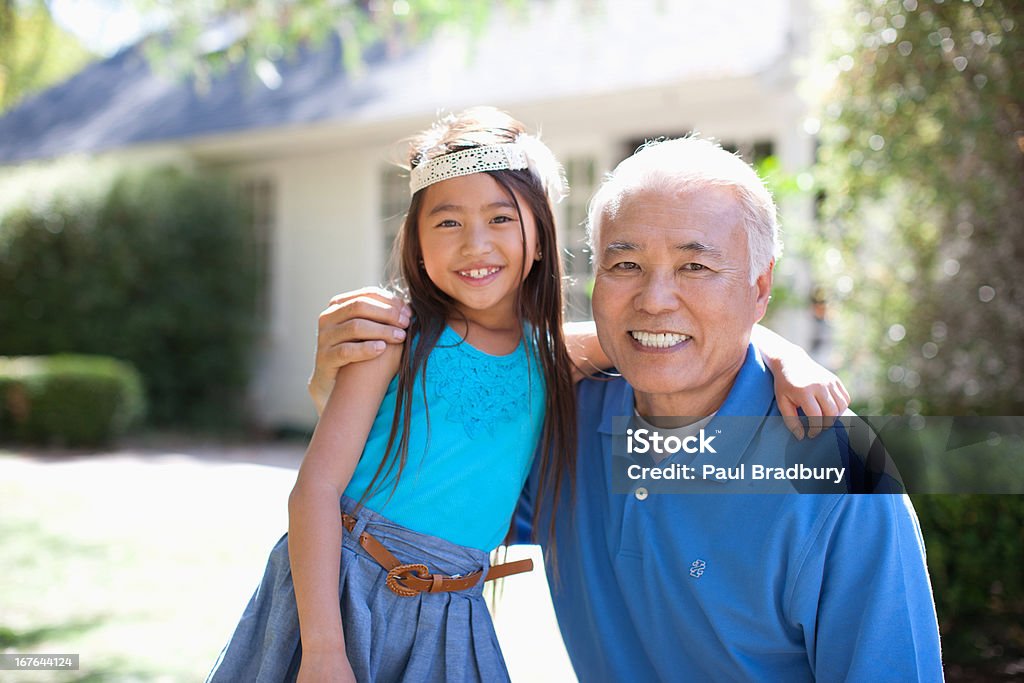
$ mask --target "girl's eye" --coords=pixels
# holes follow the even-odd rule
[[[438,225],[438,227],[457,227],[458,225],[457,221],[450,219],[446,219],[441,221]]]
[[[500,223],[505,223],[514,221],[515,219],[509,216],[500,215],[493,218],[491,222]]]

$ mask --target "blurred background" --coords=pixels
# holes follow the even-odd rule
[[[693,0],[324,1],[0,0],[0,559],[0,651],[82,652],[82,671],[23,680],[202,680],[256,583],[266,552],[286,526],[285,500],[316,415],[304,387],[312,365],[316,318],[334,293],[385,281],[385,265],[409,198],[401,139],[429,125],[438,113],[487,103],[507,110],[541,134],[564,165],[573,193],[558,206],[570,318],[589,318],[590,263],[582,241],[586,203],[606,172],[648,139],[700,132],[756,165],[779,200],[785,242],[767,323],[842,376],[861,415],[1024,415],[1024,39],[1024,5],[1014,0],[769,0],[710,3]],[[1010,680],[1024,675],[1024,503],[1020,496],[918,496],[914,497],[926,541],[949,681]],[[497,620],[515,680],[571,680],[541,581],[509,582]]]

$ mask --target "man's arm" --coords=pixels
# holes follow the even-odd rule
[[[335,296],[319,316],[315,365],[308,383],[308,390],[318,413],[322,413],[338,370],[349,364],[371,359],[380,355],[389,344],[400,344],[404,342],[412,311],[401,297],[385,289],[369,287]],[[595,372],[611,368],[611,363],[601,348],[593,321],[566,323],[563,328],[570,357],[574,365],[573,376],[576,381]]]
[[[600,345],[597,335],[596,326],[592,320],[581,322],[568,322],[563,325],[563,331],[569,356],[574,366],[572,374],[575,383],[583,378],[611,368],[612,364]]]
[[[346,365],[378,357],[390,345],[403,344],[412,309],[397,295],[381,288],[369,287],[335,296],[319,317],[315,365],[308,383],[308,389],[318,413],[322,412],[332,388],[337,371]],[[803,427],[798,417],[798,408],[810,418],[809,436],[815,437],[825,424],[822,416],[840,416],[849,405],[850,397],[838,377],[817,364],[799,347],[759,324],[753,328],[752,339],[760,350],[775,379],[778,404],[787,425],[799,438],[803,438]],[[574,365],[573,376],[575,381],[611,367],[611,362],[600,346],[593,321],[564,324],[567,349]]]

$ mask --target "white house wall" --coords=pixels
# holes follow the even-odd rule
[[[317,316],[333,294],[379,280],[379,267],[384,255],[377,235],[380,224],[376,216],[377,172],[381,163],[379,149],[348,149],[244,166],[235,169],[242,177],[265,178],[273,183],[275,201],[270,269],[270,317],[260,351],[251,392],[254,409],[259,420],[269,425],[311,425],[316,416],[306,390],[306,381],[312,368]]]

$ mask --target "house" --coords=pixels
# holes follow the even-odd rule
[[[265,243],[267,280],[266,329],[252,392],[259,420],[269,425],[310,425],[315,417],[304,386],[311,367],[316,316],[334,293],[381,280],[389,246],[408,201],[407,182],[389,161],[396,156],[395,142],[429,124],[437,112],[486,103],[506,109],[542,135],[564,163],[573,192],[559,209],[568,269],[577,279],[570,292],[570,306],[577,316],[587,314],[588,256],[581,247],[586,202],[603,174],[648,138],[698,131],[750,156],[774,154],[790,172],[808,167],[813,160],[814,140],[804,129],[806,109],[797,92],[796,61],[808,53],[809,0],[751,0],[729,3],[647,0],[594,3],[564,1],[528,3],[525,18],[496,13],[477,35],[449,27],[423,44],[392,52],[380,45],[367,54],[361,75],[346,72],[337,41],[299,52],[294,58],[260,62],[256,78],[241,67],[215,79],[205,94],[172,75],[154,72],[137,47],[127,49],[28,101],[0,120],[0,167],[39,165],[74,154],[90,159],[158,159],[229,170],[240,179],[255,210],[257,233]],[[810,323],[796,315],[785,329],[794,340],[807,344]],[[807,201],[786,207],[784,219],[809,210]]]

